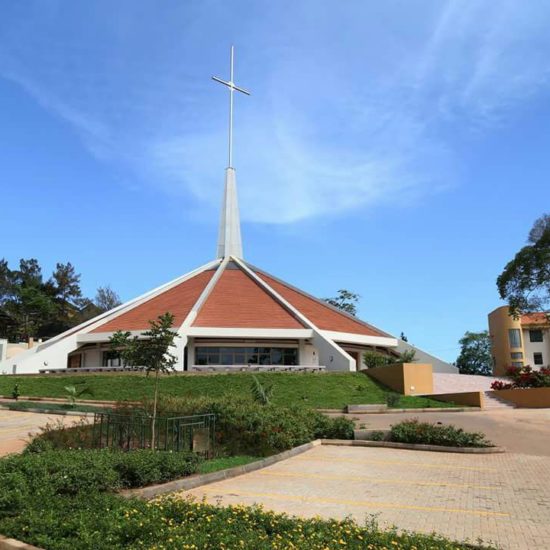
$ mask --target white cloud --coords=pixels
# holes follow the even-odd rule
[[[242,66],[243,85],[253,85],[252,98],[237,98],[236,158],[243,220],[285,224],[317,216],[336,216],[353,209],[388,202],[403,204],[455,184],[457,159],[453,149],[452,132],[481,126],[487,131],[524,100],[547,88],[550,71],[550,38],[546,32],[550,19],[550,9],[513,1],[498,3],[468,1],[439,4],[424,13],[376,12],[360,1],[336,13],[299,9],[274,15],[273,11],[239,28],[242,41],[262,44],[256,48],[245,46]],[[123,163],[140,173],[145,180],[169,193],[187,192],[214,209],[219,205],[225,157],[225,106],[222,89],[212,92],[207,81],[217,48],[204,30],[205,15],[189,20],[179,49],[178,25],[155,31],[146,16],[126,25],[123,41],[110,35],[117,26],[111,21],[108,31],[100,26],[83,38],[65,29],[61,14],[50,9],[46,24],[37,16],[11,26],[0,63],[0,74],[18,83],[41,104],[73,125],[89,150],[100,159]],[[49,41],[53,29],[59,30],[52,46]],[[204,59],[193,59],[197,51],[203,51]],[[391,22],[382,28],[376,17]],[[26,47],[25,36],[33,37]]]

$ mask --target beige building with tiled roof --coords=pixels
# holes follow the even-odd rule
[[[493,374],[497,376],[505,375],[507,367],[514,366],[520,367],[528,365],[536,369],[550,366],[550,321],[548,315],[544,312],[521,315],[517,317],[510,316],[508,306],[501,306],[490,313],[488,317],[493,359]]]

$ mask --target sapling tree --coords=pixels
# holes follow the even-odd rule
[[[151,447],[155,449],[157,407],[159,390],[159,379],[161,374],[168,374],[174,370],[178,358],[169,350],[175,346],[175,339],[179,336],[172,329],[174,316],[168,312],[149,322],[150,328],[139,336],[132,336],[130,332],[116,331],[110,339],[111,349],[119,354],[125,366],[140,367],[145,371],[147,376],[154,375],[154,387],[153,410],[151,418]]]

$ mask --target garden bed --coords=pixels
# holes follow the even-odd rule
[[[452,425],[446,425],[439,423],[420,422],[417,418],[405,420],[391,426],[391,430],[370,430],[364,429],[354,430],[354,439],[369,444],[363,446],[382,446],[398,448],[406,448],[420,450],[449,450],[453,452],[505,452],[502,448],[494,446],[492,442],[486,439],[484,434],[480,432],[468,432]]]

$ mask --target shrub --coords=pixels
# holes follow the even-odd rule
[[[368,440],[375,441],[383,441],[385,438],[385,434],[383,431],[377,430],[376,431],[372,431],[367,437]]]
[[[68,496],[143,486],[189,475],[198,471],[201,459],[193,453],[174,453],[159,451],[135,451],[127,453],[107,450],[94,451],[86,450],[73,450],[71,451],[60,451],[28,452],[22,455],[16,455],[0,460],[0,478],[2,482],[2,489],[0,499],[0,516],[15,513],[27,502],[35,498],[45,501],[57,495]]]
[[[541,369],[537,370],[532,369],[529,365],[521,367],[511,367],[507,368],[506,373],[512,380],[510,387],[502,388],[492,388],[495,389],[525,388],[550,387],[550,367],[542,367]]]
[[[406,443],[416,443],[458,447],[486,447],[493,446],[491,442],[485,439],[485,435],[479,432],[467,432],[452,425],[438,425],[425,422],[421,422],[417,419],[410,419],[391,426],[390,437],[391,441]]]
[[[514,386],[510,383],[505,383],[499,380],[496,380],[491,383],[491,389],[495,390],[499,390],[512,389],[513,387]]]
[[[89,449],[93,448],[93,425],[88,422],[85,417],[68,425],[59,419],[52,423],[48,423],[40,429],[39,433],[33,436],[31,441],[26,448],[26,452],[40,452],[44,450],[59,449]]]
[[[54,497],[45,507],[34,501],[22,515],[0,519],[0,532],[50,550],[67,550],[75,547],[81,550],[107,550],[127,548],[216,548],[267,550],[293,548],[314,550],[342,548],[357,550],[369,548],[385,548],[429,550],[465,550],[474,548],[471,544],[454,542],[434,534],[399,533],[394,529],[382,530],[373,519],[361,526],[351,519],[329,520],[318,518],[297,518],[265,510],[260,507],[233,506],[221,507],[169,496],[162,497],[151,502],[124,499],[118,496],[102,493],[92,493],[69,498]]]
[[[20,395],[19,383],[18,385],[17,382],[14,386],[11,394],[13,399],[17,401],[19,399]]]
[[[386,396],[386,403],[388,407],[393,408],[398,406],[400,402],[401,397],[398,393],[389,392]]]
[[[205,398],[191,399],[172,397],[162,397],[159,403],[159,411],[168,416],[180,416],[211,413],[216,414],[216,439],[219,446],[218,454],[265,456],[286,450],[318,438],[353,439],[353,421],[343,418],[330,418],[316,411],[300,405],[289,407],[281,407],[273,404],[261,405],[249,399],[237,398],[209,399]],[[151,405],[145,402],[145,410]]]
[[[380,353],[372,351],[368,351],[363,354],[363,361],[367,368],[374,368],[387,365],[392,363],[396,361],[396,359]]]

